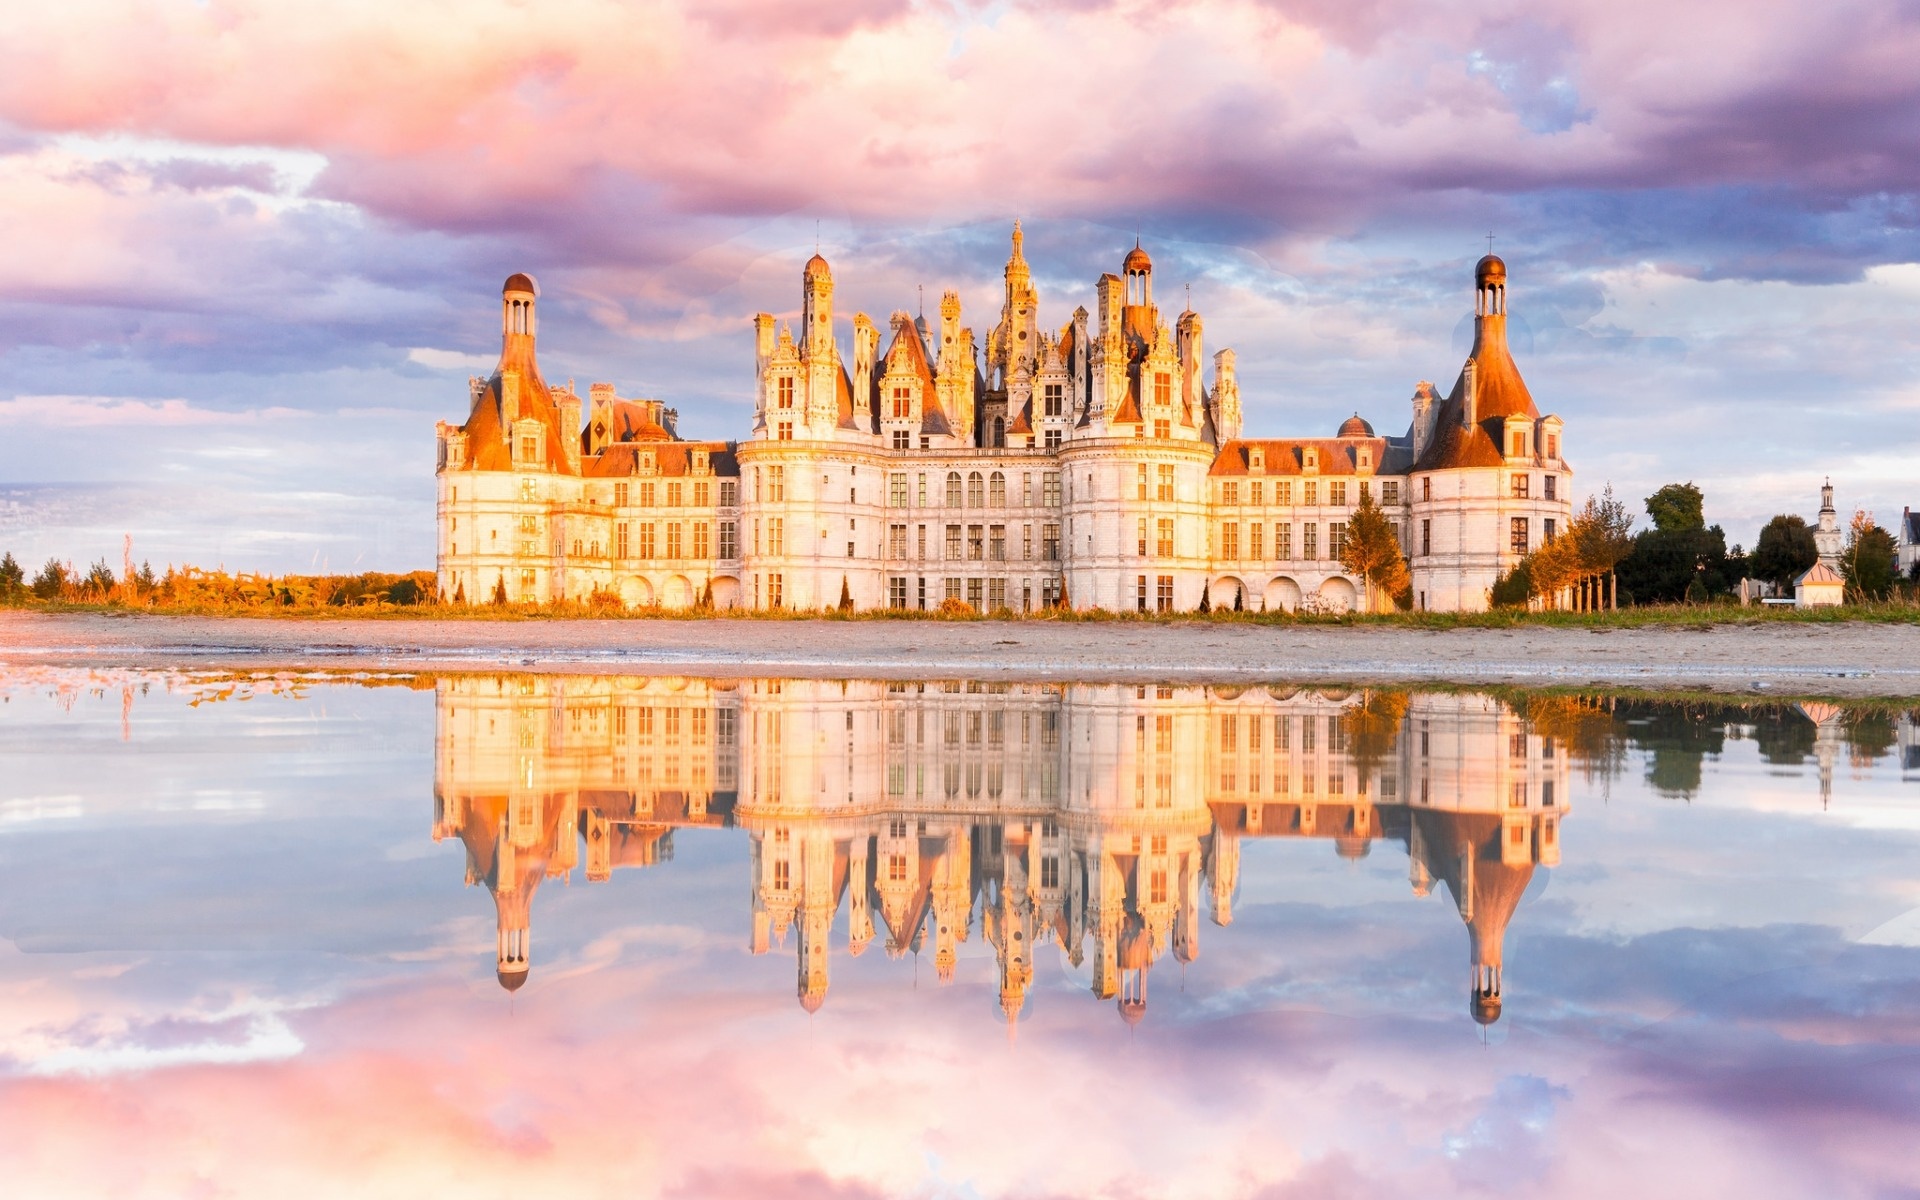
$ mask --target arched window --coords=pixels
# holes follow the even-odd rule
[[[985,501],[984,478],[980,472],[975,471],[968,474],[966,499],[968,507],[984,507]]]
[[[1006,481],[1003,473],[996,471],[991,474],[989,484],[989,504],[994,507],[1003,507],[1007,504],[1006,495]]]
[[[995,447],[1005,447],[1005,423],[1004,418],[996,417],[993,422],[991,436],[991,444]]]
[[[961,477],[958,472],[949,472],[946,481],[946,506],[957,509],[962,504]]]

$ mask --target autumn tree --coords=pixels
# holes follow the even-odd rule
[[[1609,482],[1599,497],[1590,496],[1569,527],[1568,536],[1572,537],[1585,573],[1607,576],[1609,587],[1608,607],[1615,607],[1615,569],[1634,549],[1632,533],[1633,517],[1624,502],[1617,499]]]
[[[1855,601],[1884,599],[1897,575],[1897,547],[1892,535],[1874,522],[1871,513],[1857,509],[1850,523],[1847,542],[1841,558],[1841,572],[1846,583],[1848,597]]]
[[[1362,489],[1360,503],[1350,516],[1340,556],[1341,565],[1350,573],[1361,578],[1366,588],[1366,611],[1373,611],[1376,592],[1396,598],[1410,586],[1405,560],[1392,525],[1373,499],[1370,489]]]

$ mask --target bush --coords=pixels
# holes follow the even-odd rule
[[[1492,589],[1491,602],[1494,608],[1526,608],[1532,594],[1532,583],[1529,564],[1524,560],[1498,579]]]
[[[0,562],[0,602],[15,602],[24,598],[26,591],[24,570],[9,551]]]
[[[957,598],[950,598],[942,601],[937,611],[940,616],[947,617],[971,617],[976,615],[975,609],[968,603]]]

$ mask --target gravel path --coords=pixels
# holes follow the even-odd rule
[[[1786,623],[1693,629],[1471,629],[1431,631],[1385,627],[1281,627],[1227,624],[688,620],[544,621],[326,620],[48,614],[0,612],[0,669],[33,666],[561,671],[565,672],[891,678],[974,676],[1013,679],[1246,682],[1280,680],[1486,684],[1591,684],[1750,693],[1768,690],[1839,697],[1920,696],[1920,627],[1876,624],[1821,625]]]

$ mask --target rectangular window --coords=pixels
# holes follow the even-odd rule
[[[533,462],[537,455],[537,438],[533,436],[524,436],[520,439],[521,453],[521,459],[525,462]]]
[[[696,507],[707,507],[711,501],[711,484],[705,481],[696,481],[693,486],[693,502]]]
[[[1223,505],[1234,506],[1239,505],[1239,484],[1233,480],[1222,483],[1221,492],[1221,501]]]
[[[651,522],[641,523],[640,532],[639,557],[645,559],[651,559],[655,557],[655,524]]]
[[[1050,507],[1058,507],[1061,502],[1061,481],[1059,472],[1045,472],[1042,477],[1043,495],[1042,505]]]
[[[1234,522],[1228,522],[1222,526],[1221,551],[1222,557],[1228,559],[1238,559],[1240,555],[1240,526]]]
[[[1153,390],[1153,403],[1159,406],[1169,406],[1172,401],[1171,374],[1166,372],[1157,372],[1154,377]]]
[[[1006,548],[1006,531],[1004,525],[994,525],[989,527],[989,561],[1002,562],[1007,561]]]
[[[911,450],[911,433],[904,429],[896,429],[891,432],[891,448],[897,451]]]
[[[945,556],[948,561],[958,561],[962,558],[961,545],[961,533],[962,527],[958,525],[947,525],[945,531],[946,552]]]
[[[1057,417],[1063,415],[1063,403],[1064,385],[1056,383],[1045,384],[1043,389],[1044,401],[1044,415],[1048,417]]]
[[[1170,558],[1174,556],[1174,521],[1170,518],[1160,518],[1157,523],[1156,554],[1162,558]]]
[[[1046,450],[1050,452],[1059,450],[1062,439],[1062,431],[1057,428],[1049,428],[1044,431],[1044,445]]]
[[[767,468],[768,482],[768,491],[767,500],[775,502],[785,501],[785,482],[784,465],[774,465]]]
[[[1264,558],[1263,524],[1256,522],[1249,525],[1249,556],[1252,560],[1260,561]]]
[[[1137,520],[1137,555],[1144,558],[1148,552],[1148,519],[1143,517]]]
[[[615,536],[615,557],[621,559],[628,559],[630,550],[629,525],[625,522],[621,522],[616,525]]]
[[[1149,499],[1149,472],[1146,464],[1138,464],[1136,474],[1137,499],[1144,501]]]
[[[1513,553],[1525,555],[1529,549],[1529,530],[1528,519],[1523,517],[1510,518],[1510,548]]]
[[[988,581],[988,609],[997,610],[1007,607],[1006,588],[1006,578],[993,578]],[[1001,714],[995,713],[996,718]]]
[[[1421,524],[1421,556],[1427,556],[1432,554],[1431,541],[1431,519],[1422,519]]]
[[[777,396],[776,407],[783,409],[790,409],[794,407],[795,393],[795,379],[790,376],[782,376],[777,381]]]
[[[624,507],[628,505],[630,497],[629,484],[625,482],[615,483],[614,492],[614,506],[619,507]]]
[[[770,607],[777,609],[783,607],[783,575],[779,573],[772,573],[767,576],[768,586],[768,599]]]
[[[720,483],[719,492],[719,506],[724,507],[736,507],[738,503],[738,481],[725,480]]]
[[[970,578],[966,581],[968,605],[976,610],[983,610],[983,598],[984,582],[981,578]]]
[[[1163,613],[1173,611],[1173,577],[1169,575],[1159,575],[1157,579],[1156,610]]]
[[[1293,527],[1291,523],[1275,523],[1274,528],[1274,557],[1278,560],[1289,560],[1293,557],[1292,534]]]
[[[1146,575],[1138,575],[1136,585],[1136,611],[1143,613],[1147,611],[1148,603],[1148,583]]]
[[[789,420],[778,421],[776,435],[778,441],[789,441],[793,440],[794,423]]]
[[[737,534],[737,526],[735,521],[721,521],[719,529],[719,539],[718,558],[730,560],[738,557]]]
[[[1525,474],[1516,474],[1511,477],[1510,482],[1511,497],[1517,499],[1524,499],[1529,497],[1529,476]]]
[[[980,525],[968,525],[967,530],[967,558],[971,561],[980,561],[984,560],[985,538],[985,527]]]
[[[698,522],[693,525],[693,557],[704,560],[710,556],[710,525],[705,522]]]
[[[1526,434],[1516,432],[1510,436],[1510,455],[1514,457],[1523,457],[1526,452]]]
[[[927,558],[927,526],[922,524],[917,526],[916,539],[916,559],[924,562]]]
[[[1254,481],[1249,484],[1249,503],[1255,506],[1260,506],[1264,504],[1264,483],[1260,481]]]
[[[897,560],[906,559],[908,550],[907,526],[903,524],[894,524],[889,526],[888,541],[888,557]]]
[[[892,609],[903,609],[907,607],[907,582],[905,577],[890,577],[889,582],[889,604]]]
[[[1033,527],[1030,523],[1023,527],[1023,560],[1031,560],[1033,556]]]
[[[1432,497],[1431,476],[1423,477],[1421,481],[1422,489],[1422,501],[1431,501]]]
[[[784,518],[769,518],[769,553],[776,556],[784,555]]]
[[[895,385],[891,391],[891,418],[895,420],[907,420],[911,418],[912,412],[912,387]]]
[[[908,506],[908,482],[906,473],[894,473],[889,476],[889,503],[890,507],[903,508]]]
[[[917,473],[916,502],[921,507],[927,506],[927,476],[925,472]]]
[[[1400,502],[1399,494],[1400,486],[1398,481],[1381,481],[1381,505],[1386,506],[1397,506]]]
[[[1543,521],[1543,544],[1551,544],[1557,535],[1556,519],[1546,517]]]
[[[1318,504],[1318,482],[1306,482],[1303,486],[1303,503],[1310,506]]]
[[[639,502],[642,507],[654,507],[656,498],[656,485],[652,482],[644,482],[640,485],[639,496]]]
[[[678,559],[683,557],[682,526],[678,521],[667,524],[666,531],[666,540],[667,558],[672,559]]]
[[[1060,556],[1060,526],[1056,523],[1047,523],[1042,526],[1042,557],[1047,561],[1057,561]]]
[[[1345,523],[1336,522],[1329,524],[1328,529],[1329,557],[1336,560],[1340,558],[1344,551],[1345,536],[1347,527]]]
[[[1550,474],[1543,477],[1543,499],[1550,501],[1557,500],[1557,477]]]
[[[1153,437],[1163,440],[1170,438],[1170,419],[1154,419],[1153,426]]]
[[[1169,502],[1174,500],[1174,467],[1168,463],[1158,466],[1158,480],[1156,494],[1156,499]]]
[[[1318,524],[1311,522],[1302,525],[1303,558],[1310,560],[1318,560]]]
[[[1329,504],[1338,506],[1347,504],[1347,484],[1343,481],[1330,481],[1328,485],[1328,500]]]
[[[684,493],[684,485],[679,482],[669,482],[666,486],[666,502],[668,506],[677,507],[682,505]]]

